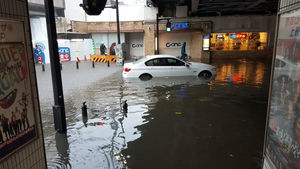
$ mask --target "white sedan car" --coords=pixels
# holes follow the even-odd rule
[[[148,56],[137,61],[132,63],[128,63],[124,64],[123,75],[124,78],[139,78],[142,80],[149,80],[154,77],[161,77],[182,76],[197,76],[206,79],[212,78],[216,76],[216,69],[214,66],[206,64],[193,62],[185,62],[179,59],[174,56],[168,55],[151,55],[153,56]]]

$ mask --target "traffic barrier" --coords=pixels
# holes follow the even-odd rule
[[[105,63],[108,61],[111,63],[117,62],[116,61],[116,56],[114,55],[105,56],[101,55],[90,55],[90,58],[92,62]]]

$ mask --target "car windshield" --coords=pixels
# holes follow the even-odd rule
[[[143,62],[147,59],[146,58],[142,58],[134,62],[132,63],[134,64],[138,64]]]

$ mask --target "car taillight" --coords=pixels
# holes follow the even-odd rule
[[[128,72],[132,69],[128,68],[125,68],[124,71],[126,72]]]

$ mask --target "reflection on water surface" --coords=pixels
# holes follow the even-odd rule
[[[120,72],[111,77],[82,89],[76,89],[69,95],[65,97],[67,114],[68,130],[67,134],[54,134],[51,107],[47,107],[41,103],[45,113],[43,117],[46,148],[49,168],[74,168],[78,169],[87,168],[103,168],[107,169],[120,168],[190,168],[212,168],[251,169],[260,168],[263,144],[269,75],[267,70],[268,66],[261,62],[240,60],[235,62],[225,63],[213,63],[217,68],[217,77],[212,81],[206,81],[196,78],[155,78],[150,81],[128,80],[123,81]],[[88,117],[81,117],[81,106],[83,101],[87,101],[88,111]],[[122,111],[122,103],[126,99],[128,104],[128,112]]]

